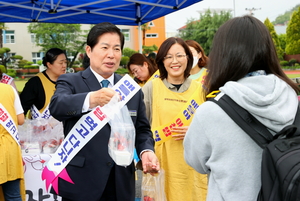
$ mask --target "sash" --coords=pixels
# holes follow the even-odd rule
[[[202,100],[200,96],[199,95],[199,89],[200,91],[199,87],[188,100],[187,102],[180,111],[170,123],[154,128],[152,128],[152,132],[154,136],[155,142],[158,145],[163,143],[171,139],[172,139],[172,135],[171,131],[172,127],[181,127],[190,125],[190,124],[195,113],[200,104],[202,104]]]
[[[72,179],[69,176],[65,168],[72,159],[108,122],[109,120],[108,116],[106,115],[104,111],[108,111],[106,105],[102,107],[98,106],[88,113],[82,116],[69,132],[60,146],[46,165],[42,173],[42,180],[46,180],[46,189],[48,190],[51,183],[55,192],[58,194],[58,177],[59,177],[71,183],[73,183]],[[111,88],[116,91],[121,95],[122,99],[119,103],[122,107],[140,90],[140,86],[127,74],[118,81],[118,83]],[[113,111],[109,110],[110,116],[117,111],[113,110]]]
[[[160,75],[159,70],[157,70],[147,81],[147,82],[154,79],[159,77]]]
[[[35,105],[32,105],[31,109],[30,110],[32,119],[40,119],[38,118],[49,119],[51,117],[49,109],[49,105],[47,105],[47,106],[41,114],[38,109],[37,109]]]
[[[18,133],[17,127],[14,122],[12,118],[4,106],[0,103],[0,122],[3,127],[4,127],[17,143],[19,145],[20,145]]]
[[[3,72],[2,79],[1,78],[0,82],[6,84],[11,84],[11,83],[13,80],[13,78],[4,73]]]

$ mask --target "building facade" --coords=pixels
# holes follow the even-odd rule
[[[35,63],[43,58],[45,52],[41,52],[41,47],[37,46],[35,42],[35,35],[28,32],[28,27],[29,23],[5,23],[6,28],[3,32],[3,47],[10,48],[9,56],[18,55],[22,56],[24,60],[31,61]],[[145,40],[145,46],[152,46],[154,43],[158,48],[166,38],[165,33],[165,21],[164,17],[157,19],[152,21],[147,24],[151,29],[146,31]],[[125,43],[124,47],[130,48],[136,51],[139,51],[139,43],[138,26],[131,26],[117,25],[121,30],[125,37]],[[81,30],[90,30],[92,25],[82,24],[81,26]]]

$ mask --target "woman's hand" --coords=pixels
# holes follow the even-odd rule
[[[183,140],[187,131],[189,127],[187,126],[183,127],[172,127],[171,132],[172,132],[172,136],[175,140],[176,141]]]

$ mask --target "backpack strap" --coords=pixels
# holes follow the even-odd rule
[[[211,98],[207,100],[214,102],[222,108],[232,119],[238,125],[260,146],[262,148],[266,147],[268,143],[272,141],[273,140],[273,136],[262,123],[261,123],[247,111],[236,103],[228,96],[224,93],[220,98],[220,95],[215,98]]]

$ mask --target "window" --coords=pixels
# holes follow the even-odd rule
[[[125,41],[130,41],[130,30],[128,29],[121,29],[121,31],[123,34],[124,35]]]
[[[146,34],[146,38],[158,38],[158,34],[153,33],[151,34]]]
[[[32,60],[36,65],[37,61],[38,61],[42,60],[42,56],[40,55],[43,55],[39,52],[32,52]]]
[[[11,57],[17,54],[15,53],[7,53],[8,55],[8,57]]]
[[[5,31],[5,42],[8,43],[15,43],[15,40],[14,31],[7,31],[9,30]]]
[[[31,43],[36,43],[36,34],[32,33],[31,34]],[[39,42],[39,43],[43,43],[43,41],[40,37]]]
[[[31,33],[31,43],[35,43],[36,35],[36,34]]]

